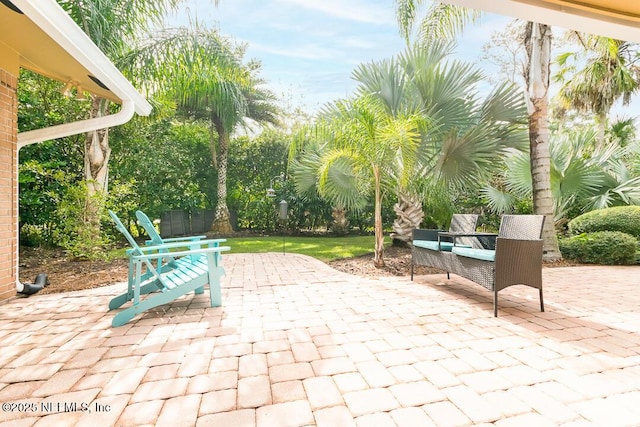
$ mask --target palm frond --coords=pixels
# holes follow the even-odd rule
[[[412,0],[396,0],[396,18],[398,23],[401,36],[408,42],[410,37],[411,29],[413,27],[416,15],[417,7],[417,3],[421,2],[420,0],[416,1]]]
[[[562,198],[570,195],[574,197],[581,198],[592,194],[601,186],[604,177],[601,169],[594,167],[579,159],[573,159],[565,170],[562,171],[562,175],[558,184],[556,198]]]
[[[130,47],[133,37],[139,36],[154,24],[160,24],[169,11],[174,10],[180,4],[182,0],[156,0],[152,1],[142,0],[118,1],[106,0],[79,1],[75,0],[58,0],[58,3],[103,52],[113,60],[117,59]]]
[[[275,103],[275,95],[263,86],[264,81],[259,77],[260,63],[256,61],[242,62],[245,47],[234,43],[214,30],[203,28],[196,23],[193,26],[162,30],[156,33],[122,59],[121,64],[133,79],[139,82],[146,93],[163,93],[167,96],[175,99],[181,110],[194,117],[214,119],[222,125],[227,133],[232,133],[236,126],[243,124],[245,117],[261,123],[277,123],[279,110]]]
[[[512,211],[515,203],[516,199],[511,193],[500,190],[492,186],[488,185],[481,190],[481,194],[486,198],[488,208],[493,212],[497,214],[504,214]]]
[[[640,205],[640,177],[634,177],[622,183],[610,191],[615,194],[616,194],[623,203],[627,205]]]
[[[317,192],[318,176],[318,170],[320,169],[321,161],[320,155],[317,152],[309,151],[299,158],[294,160],[289,163],[289,173],[298,194],[312,194]]]
[[[559,96],[565,104],[584,112],[592,112],[603,117],[608,113],[615,102],[621,98],[624,104],[629,102],[632,94],[638,91],[640,84],[636,77],[636,70],[627,57],[629,43],[614,39],[596,36],[586,36],[581,38],[583,49],[573,55],[565,55],[561,58],[561,70],[557,79],[565,82],[559,92]],[[574,56],[584,64],[579,68],[573,65],[567,66],[567,59]]]
[[[401,65],[396,59],[387,59],[385,60],[359,65],[353,72],[353,78],[361,84],[357,89],[357,93],[363,96],[371,95],[379,99],[384,107],[387,113],[393,116],[397,116],[408,111],[413,112],[419,110],[419,100],[412,88],[408,75],[402,70]]]
[[[481,12],[476,9],[472,9],[436,2],[434,2],[427,12],[426,16],[421,22],[418,33],[421,41],[428,43],[437,40],[453,40],[469,24],[477,21],[481,16]]]
[[[367,200],[366,196],[369,185],[370,179],[363,179],[362,173],[367,174],[367,170],[360,167],[359,163],[358,156],[353,153],[346,150],[331,150],[323,155],[320,162],[320,167],[318,171],[318,191],[321,196],[330,200],[335,204],[348,209],[359,210],[365,207]]]
[[[521,197],[529,197],[532,193],[532,182],[530,160],[528,153],[517,153],[507,158],[505,162],[508,173],[505,178],[507,190]]]
[[[473,188],[489,176],[493,169],[499,167],[495,160],[495,141],[491,139],[486,129],[479,127],[470,127],[463,133],[452,130],[445,135],[440,149],[441,153],[436,167],[440,177],[446,182],[455,187],[460,188],[466,187]]]
[[[527,123],[527,113],[524,93],[514,85],[508,82],[504,83],[495,87],[485,99],[481,107],[480,120],[488,122],[499,123],[505,123],[523,125]]]

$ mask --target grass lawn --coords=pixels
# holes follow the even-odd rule
[[[374,236],[325,237],[300,237],[286,236],[284,240],[286,253],[297,253],[311,256],[324,262],[338,259],[358,256],[373,252],[375,244]],[[222,244],[232,247],[229,253],[250,253],[283,252],[283,236],[271,236],[269,237],[250,237],[228,238],[227,242]],[[385,237],[385,245],[390,243],[389,239]]]

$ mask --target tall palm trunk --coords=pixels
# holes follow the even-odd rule
[[[606,113],[602,112],[595,114],[595,120],[597,135],[596,143],[598,149],[603,149],[606,145],[606,131],[608,118]]]
[[[543,232],[543,252],[545,260],[556,260],[561,258],[554,223],[553,200],[550,182],[550,163],[549,140],[548,107],[548,91],[550,74],[551,52],[551,27],[543,24],[527,22],[525,38],[525,47],[527,58],[525,69],[525,79],[527,87],[527,103],[529,111],[529,131],[533,200],[535,214],[545,215],[545,220]]]
[[[108,189],[108,163],[110,158],[111,150],[109,144],[109,134],[108,128],[89,132],[85,136],[85,179],[87,188],[86,209],[83,227],[84,226],[89,235],[100,236],[100,226],[101,202]],[[92,101],[91,118],[95,118],[104,116],[108,106],[108,100],[98,97],[94,97]]]
[[[384,233],[382,221],[382,208],[381,185],[381,173],[379,167],[374,167],[375,193],[374,220],[374,233],[375,239],[374,262],[374,266],[378,268],[384,267],[385,263],[383,258],[384,252]]]
[[[218,141],[217,160],[214,154],[213,165],[217,164],[217,197],[216,208],[213,222],[210,230],[215,233],[219,233],[228,234],[233,232],[230,220],[230,214],[227,205],[227,167],[228,163],[229,135],[219,117],[214,116],[213,120],[218,136]],[[211,151],[215,153],[215,149]]]

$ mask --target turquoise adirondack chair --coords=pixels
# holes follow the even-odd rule
[[[162,245],[166,243],[181,242],[196,242],[207,237],[203,235],[188,236],[169,238],[164,238],[159,234],[150,218],[141,210],[136,210],[136,217],[138,222],[144,229],[149,239],[144,243],[147,245]],[[174,267],[174,261],[173,257],[169,256],[165,260],[159,259],[158,262],[161,263],[165,261],[164,269],[168,268],[170,269]],[[221,243],[226,242],[226,239],[211,239],[210,242],[213,242],[213,247],[217,246]]]
[[[133,300],[132,305],[115,315],[112,321],[114,327],[123,325],[139,314],[152,308],[166,304],[191,291],[201,295],[204,291],[204,285],[209,284],[211,307],[221,306],[220,277],[225,273],[221,263],[221,252],[231,249],[227,246],[219,246],[219,242],[214,240],[180,241],[140,247],[114,212],[108,211],[117,228],[125,237],[132,248],[128,250],[129,262],[129,278],[127,292],[112,299],[109,304],[109,310],[117,309],[129,301]],[[170,250],[172,266],[168,266],[167,254]]]

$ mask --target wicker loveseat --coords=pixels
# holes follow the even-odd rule
[[[453,273],[478,283],[493,293],[494,316],[497,316],[498,292],[509,286],[521,284],[539,289],[541,311],[544,311],[542,284],[542,243],[541,239],[544,215],[504,215],[501,220],[500,228],[495,240],[495,249],[487,248],[486,233],[474,234],[472,230],[442,232],[438,230],[415,229],[413,235],[414,239],[412,247],[412,280],[414,265],[429,266]],[[442,243],[443,237],[452,237],[454,241],[450,249]],[[485,239],[484,245],[479,239]]]

